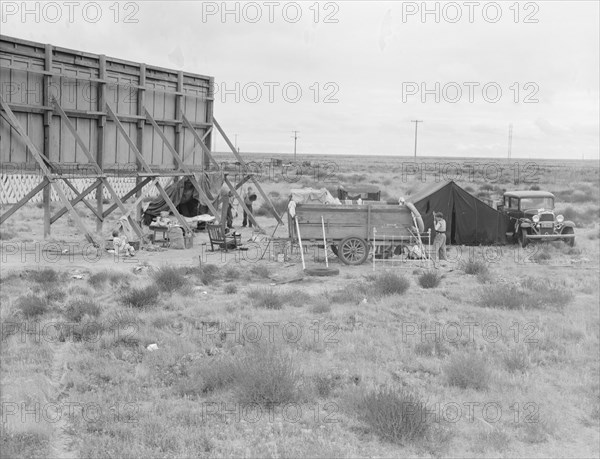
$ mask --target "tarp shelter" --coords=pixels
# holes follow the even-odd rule
[[[434,230],[433,212],[442,212],[447,224],[447,230],[446,234],[451,244],[466,245],[506,243],[506,233],[509,226],[509,218],[504,214],[498,211],[465,190],[452,181],[446,181],[429,185],[410,196],[406,196],[406,200],[412,202],[423,217],[425,227]]]
[[[204,202],[188,177],[174,182],[167,186],[165,190],[167,194],[181,215],[185,217],[193,217],[202,214],[208,213],[207,203]],[[219,198],[219,193],[223,185],[223,175],[220,173],[204,173],[195,174],[198,181],[202,189],[214,205]],[[161,211],[171,211],[165,200],[159,196],[152,202],[148,206],[144,212],[144,224],[149,225],[155,217],[159,216]]]

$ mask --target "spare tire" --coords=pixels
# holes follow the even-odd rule
[[[326,267],[314,267],[312,268],[307,268],[304,270],[305,274],[312,276],[326,277],[338,275],[340,270],[336,268]]]

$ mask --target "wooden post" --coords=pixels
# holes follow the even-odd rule
[[[140,72],[138,94],[137,114],[140,116],[145,116],[145,95],[146,91],[145,87],[146,83],[146,64],[140,64]],[[139,120],[137,126],[137,145],[140,152],[144,152],[144,132],[145,120]],[[136,195],[135,216],[132,218],[135,218],[136,222],[141,222],[142,208],[141,203],[142,189],[139,189]],[[136,174],[136,187],[142,181],[141,177]],[[143,239],[142,237],[139,244],[142,244]],[[139,169],[139,162],[138,164],[138,171]]]
[[[214,78],[210,77],[209,88],[207,96],[207,120],[206,122],[212,125],[213,123],[214,91]],[[211,126],[205,135],[206,144],[211,150],[213,142],[213,130]],[[206,155],[203,151],[202,158],[202,166],[204,170],[210,167],[210,159],[206,157]]]
[[[44,224],[44,239],[51,235],[51,210],[50,206],[51,202],[51,187],[48,181],[43,190]],[[44,113],[44,126],[43,128],[44,134],[43,153],[47,160],[50,160],[51,149],[50,136],[50,130],[52,119],[52,109],[47,109]],[[52,77],[51,75],[44,75],[43,80],[43,106],[50,107],[50,88]],[[50,72],[52,65],[52,46],[48,44],[45,47],[45,71]]]
[[[185,161],[182,152],[182,127],[181,114],[183,111],[183,106],[182,102],[183,98],[183,72],[179,71],[177,75],[177,93],[175,97],[175,113],[173,117],[177,122],[176,126],[175,126],[174,143],[173,147],[183,161]],[[181,168],[175,157],[173,157],[173,164],[176,169]],[[144,113],[140,113],[140,115],[145,115]]]
[[[97,110],[103,113],[106,100],[106,55],[99,55],[99,79],[103,81],[98,82],[97,93]],[[102,172],[104,168],[105,133],[106,119],[105,115],[98,116],[97,127],[96,161]],[[103,216],[103,201],[104,187],[102,183],[101,183],[96,190],[96,209],[99,214]],[[99,218],[96,221],[96,231],[101,234],[103,230],[103,220]]]

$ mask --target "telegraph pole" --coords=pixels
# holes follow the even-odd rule
[[[298,136],[297,135],[299,131],[293,130],[295,131],[291,131],[294,133],[294,163],[296,160],[296,154],[297,140]]]
[[[509,125],[508,146],[508,157],[509,161],[511,159],[512,151],[512,135],[513,127],[512,123],[510,124]]]
[[[416,160],[417,154],[417,137],[418,127],[418,123],[423,122],[422,120],[412,120],[410,121],[415,123],[415,145],[414,156]]]

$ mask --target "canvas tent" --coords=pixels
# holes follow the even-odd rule
[[[506,242],[506,232],[509,225],[509,220],[507,216],[491,207],[459,186],[453,180],[429,185],[415,193],[406,197],[406,201],[411,201],[423,217],[425,228],[434,228],[433,217],[433,211],[442,212],[447,224],[447,236],[450,244],[471,245],[502,243]]]
[[[175,181],[166,187],[165,191],[181,215],[185,217],[193,217],[200,214],[208,213],[207,203],[204,202],[188,177],[180,180]],[[224,179],[222,173],[208,173],[204,173],[196,174],[196,178],[200,184],[202,189],[214,205],[219,198],[219,194],[222,187]],[[159,196],[152,202],[148,206],[144,212],[143,220],[145,225],[149,225],[155,217],[159,216],[161,211],[171,211],[165,200]]]

